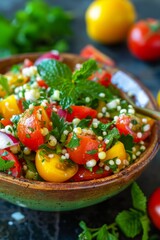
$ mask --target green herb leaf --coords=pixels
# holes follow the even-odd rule
[[[130,135],[124,135],[122,134],[119,140],[123,143],[126,151],[128,152],[132,152],[132,148],[134,145],[133,137]]]
[[[14,161],[10,160],[5,160],[0,157],[0,171],[5,171],[13,167],[14,165]]]
[[[74,82],[78,82],[80,80],[86,79],[90,76],[91,76],[94,71],[95,73],[95,69],[96,71],[98,67],[96,61],[92,59],[89,59],[89,60],[83,63],[81,68],[80,69],[75,71],[73,74],[72,78]]]
[[[60,86],[66,82],[66,81],[71,83],[72,75],[72,73],[69,67],[65,64],[63,64],[63,63],[53,59],[49,60],[44,60],[37,66],[38,70],[38,71],[40,75],[45,81],[48,85],[49,87],[53,87],[59,89],[59,85]]]
[[[133,183],[131,190],[131,192],[132,200],[134,208],[141,211],[145,213],[146,212],[146,208],[147,200],[144,194],[140,188],[136,183]]]
[[[5,92],[6,92],[6,96],[10,94],[10,91],[7,78],[2,75],[0,75],[0,84]]]
[[[93,154],[97,153],[97,149],[92,149],[94,150],[87,151],[87,154],[93,155]]]
[[[77,124],[77,127],[84,128],[90,127],[89,126],[91,122],[91,117],[87,117],[83,119]]]
[[[80,144],[80,140],[77,136],[75,132],[74,131],[71,139],[67,145],[65,145],[69,148],[75,148],[79,146]]]
[[[117,215],[117,216],[115,220],[121,230],[125,235],[126,237],[130,237],[133,238],[140,233],[142,229],[141,225],[139,212],[130,210],[131,211],[127,211],[125,210],[121,212]]]
[[[68,130],[71,131],[72,127],[72,125],[67,123],[68,122],[65,122],[64,118],[60,118],[56,113],[52,112],[52,114],[51,118],[53,126],[53,130],[50,133],[55,136],[58,141],[62,141],[61,140],[64,130]]]
[[[150,225],[150,221],[147,215],[145,215],[141,217],[140,220],[142,227],[143,231],[142,240],[148,240],[149,238]]]
[[[82,220],[79,224],[80,226],[83,230],[83,231],[80,235],[79,233],[78,239],[81,240],[92,240],[92,235],[89,230],[85,222],[83,221]]]
[[[114,128],[109,131],[108,132],[106,138],[105,136],[105,140],[108,140],[106,149],[110,148],[111,146],[115,144],[115,142],[119,139],[120,135],[118,129],[116,128]]]

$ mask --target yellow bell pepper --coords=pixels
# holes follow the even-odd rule
[[[16,115],[21,113],[17,103],[16,99],[14,95],[11,95],[1,101],[0,102],[0,112],[4,118],[10,119],[13,115]]]
[[[127,154],[125,148],[124,149],[124,144],[122,142],[118,141],[117,143],[108,150],[106,152],[106,156],[104,160],[102,161],[106,161],[107,160],[116,158],[116,157],[121,160],[121,164],[117,165],[118,169],[118,170],[122,169],[125,165],[123,161],[124,160],[128,159],[127,158]]]

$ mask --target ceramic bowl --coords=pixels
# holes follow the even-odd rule
[[[120,172],[108,177],[102,178],[95,180],[88,181],[82,182],[60,183],[54,183],[34,181],[23,179],[16,178],[7,175],[3,173],[0,173],[0,197],[14,204],[32,209],[38,210],[51,211],[65,211],[72,210],[89,206],[103,201],[117,194],[128,186],[139,177],[151,160],[152,160],[158,149],[158,140],[159,136],[158,129],[158,123],[154,125],[149,141],[149,144],[147,149],[144,154],[142,154],[138,161],[134,163]],[[21,62],[26,58],[34,60],[41,54],[24,54],[22,55],[14,56],[7,59],[0,60],[0,73],[4,73],[11,65]],[[63,61],[73,68],[76,63],[83,62],[83,59],[78,56],[71,54],[62,54]],[[144,91],[148,97],[150,101],[150,108],[155,109],[156,105],[154,99],[150,93],[142,84],[138,83]]]

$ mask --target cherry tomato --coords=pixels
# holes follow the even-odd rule
[[[105,64],[109,66],[114,66],[115,64],[113,60],[111,58],[104,54],[100,51],[91,45],[87,45],[81,50],[80,55],[85,58],[91,58],[97,61]]]
[[[16,156],[10,152],[9,151],[0,149],[0,157],[5,160],[14,161],[14,166],[8,170],[7,171],[8,173],[11,172],[11,175],[14,177],[20,177],[21,173],[21,165],[18,160]]]
[[[12,121],[11,123],[10,119],[4,118],[0,120],[0,122],[3,126],[12,125]]]
[[[64,182],[71,178],[71,177],[75,175],[78,170],[78,165],[69,161],[65,160],[61,161],[61,157],[59,155],[55,154],[54,153],[52,157],[49,157],[47,153],[43,150],[42,149],[37,151],[36,156],[35,162],[37,170],[40,176],[45,180],[51,182]]]
[[[40,79],[38,80],[37,81],[37,82],[39,86],[47,89],[48,87],[48,86],[44,80]]]
[[[148,201],[148,212],[151,219],[154,225],[159,229],[160,229],[160,187],[158,187],[151,195]]]
[[[86,162],[92,159],[98,161],[98,149],[101,143],[96,139],[93,136],[89,135],[79,135],[76,137],[78,137],[80,141],[80,145],[75,148],[67,148],[67,152],[69,153],[70,159],[74,162],[78,163],[79,164],[86,164]],[[67,141],[67,142],[71,142],[70,141],[72,137],[72,134],[69,134]]]
[[[91,171],[83,166],[80,166],[78,172],[73,176],[71,180],[76,181],[74,182],[84,181],[96,179],[104,177],[106,177],[112,174],[112,171],[111,170],[107,171],[102,168],[101,168],[98,166],[93,167],[92,171]]]
[[[37,150],[40,145],[44,143],[44,138],[41,132],[41,128],[45,127],[48,128],[49,128],[49,119],[43,107],[36,106],[33,110],[27,109],[23,114],[18,123],[17,128],[17,133],[20,140],[23,144],[32,150]],[[39,118],[40,115],[40,120]]]
[[[67,112],[66,119],[69,123],[70,122],[75,118],[83,119],[87,117],[95,118],[97,116],[97,112],[96,110],[86,106],[71,106],[71,111],[72,111],[71,113]]]
[[[133,25],[128,36],[128,45],[129,49],[133,55],[142,60],[155,60],[160,59],[160,22],[154,19],[145,19],[147,20],[143,20],[139,21]]]
[[[23,66],[23,68],[30,67],[34,65],[34,64],[31,60],[26,58],[24,61]]]
[[[95,80],[102,85],[106,87],[108,87],[110,85],[111,81],[111,79],[112,75],[108,72],[105,70],[103,70],[99,72],[100,71],[98,71],[92,75],[89,79],[91,80]]]
[[[137,124],[135,125],[133,125],[132,124],[133,129],[130,127],[130,123],[131,125],[133,120],[135,120],[135,117],[132,118],[131,116],[123,115],[121,116],[120,116],[116,122],[116,124],[115,124],[121,135],[122,134],[126,135],[130,134],[133,138],[134,142],[139,142],[145,140],[150,134],[151,133],[150,130],[143,132],[142,129],[143,124],[139,123],[137,120],[139,118],[136,118]],[[140,137],[136,134],[140,133],[141,136]]]

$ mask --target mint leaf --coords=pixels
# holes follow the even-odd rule
[[[0,171],[5,171],[13,167],[14,165],[14,161],[10,160],[5,160],[0,157]]]
[[[137,183],[134,182],[132,185],[131,192],[132,200],[134,208],[141,211],[145,213],[146,212],[146,208],[147,200],[144,194],[140,188],[137,184]]]
[[[142,229],[140,220],[140,216],[139,212],[131,210],[129,211],[123,210],[125,211],[123,211],[117,215],[116,219],[115,219],[117,224],[121,230],[125,235],[126,237],[130,237],[133,238],[140,233]]]
[[[80,140],[77,136],[75,132],[74,131],[71,139],[67,145],[65,145],[69,148],[75,148],[79,146],[80,144]]]
[[[141,217],[140,220],[142,227],[143,231],[142,240],[148,240],[149,238],[150,225],[150,221],[147,215],[145,215]]]
[[[74,82],[84,79],[86,79],[96,70],[97,70],[98,67],[96,61],[92,59],[90,59],[88,60],[82,64],[82,67],[78,70],[76,70],[73,74],[72,78]]]
[[[0,84],[2,87],[2,88],[6,93],[6,95],[9,95],[10,93],[10,91],[7,78],[2,75],[0,75]]]
[[[61,89],[60,100],[60,105],[61,105],[63,109],[67,109],[68,108],[76,102],[76,100],[78,93],[76,92],[76,88],[74,84],[71,81],[70,83],[66,82],[65,82],[62,87]]]
[[[90,231],[87,226],[85,222],[83,221],[82,220],[79,224],[80,226],[83,230],[83,231],[80,235],[79,233],[78,240],[92,240],[92,233],[91,235]]]
[[[65,83],[66,81],[71,83],[72,75],[72,73],[69,67],[65,64],[56,60],[52,59],[50,60],[44,60],[37,66],[38,72],[42,78],[47,83],[49,87],[53,87],[57,89],[59,89],[58,85],[59,86],[63,85],[64,81]]]

